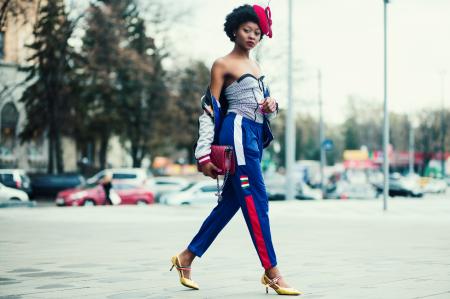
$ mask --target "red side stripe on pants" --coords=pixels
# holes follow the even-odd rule
[[[269,258],[266,247],[259,220],[257,212],[255,206],[253,198],[250,194],[244,198],[246,202],[251,225],[256,243],[257,250],[262,262],[264,268],[267,269],[271,267],[270,259]]]

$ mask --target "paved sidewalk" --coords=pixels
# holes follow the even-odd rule
[[[172,207],[155,205],[150,207],[34,208],[0,209],[0,298],[38,298],[42,299],[63,298],[98,298],[116,299],[139,298],[274,298],[274,291],[266,295],[264,288],[259,282],[262,271],[241,213],[237,214],[202,258],[195,261],[193,276],[202,289],[198,291],[188,290],[179,285],[176,271],[169,272],[171,256],[184,248],[196,232],[211,207]],[[390,212],[382,213],[380,201],[296,201],[271,203],[271,218],[273,237],[280,268],[290,284],[304,292],[303,298],[364,299],[378,298],[407,299],[419,298],[450,299],[450,199],[429,199],[395,199],[389,203]]]

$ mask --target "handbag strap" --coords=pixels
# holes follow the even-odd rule
[[[219,177],[218,175],[216,179],[217,181],[217,191],[216,196],[218,197],[218,201],[219,203],[222,199],[222,192],[226,182],[229,176],[230,172],[231,164],[231,160],[232,150],[228,148],[225,151],[226,159],[225,164],[226,166],[224,178],[222,185],[221,187],[219,181]]]

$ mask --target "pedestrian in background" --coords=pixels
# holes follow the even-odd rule
[[[191,279],[191,265],[195,257],[201,257],[224,227],[240,208],[242,211],[253,242],[264,270],[261,281],[266,287],[266,293],[271,286],[279,295],[300,295],[299,291],[289,286],[280,274],[271,237],[268,212],[268,199],[261,171],[261,161],[263,148],[267,146],[273,138],[271,133],[269,120],[277,114],[278,106],[275,100],[270,97],[269,90],[265,85],[259,65],[250,57],[250,53],[265,35],[272,37],[270,7],[264,8],[257,5],[243,5],[233,10],[226,18],[224,29],[228,37],[234,44],[233,50],[227,55],[216,60],[212,66],[210,86],[202,101],[204,111],[199,120],[199,137],[195,153],[204,175],[216,178],[219,170],[211,161],[210,156],[212,144],[233,146],[236,164],[235,172],[225,183],[220,201],[203,223],[199,231],[185,250],[171,259],[172,267],[178,270],[181,284],[192,289],[199,289],[198,284]]]
[[[110,172],[106,172],[104,176],[101,180],[101,184],[103,188],[105,195],[105,199],[103,203],[103,205],[113,205],[113,203],[111,199],[112,179],[112,175]]]

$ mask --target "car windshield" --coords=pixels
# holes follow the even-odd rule
[[[113,182],[112,187],[116,190],[124,190],[137,189],[138,187],[134,185],[126,184],[114,184]]]

